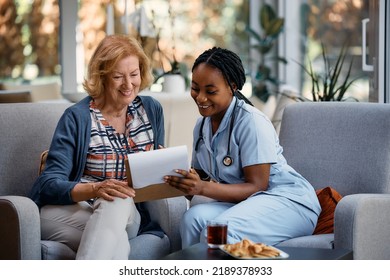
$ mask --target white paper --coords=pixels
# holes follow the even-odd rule
[[[178,169],[189,170],[189,163],[187,146],[183,146],[180,146],[160,149],[151,151],[128,154],[128,160],[131,172],[132,182],[134,188],[142,188],[154,184],[164,183],[163,176],[170,175],[181,176],[173,170]]]

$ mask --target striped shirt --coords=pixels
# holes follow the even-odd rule
[[[100,181],[111,179],[126,180],[126,169],[125,162],[128,153],[132,153],[152,150],[154,145],[152,128],[139,96],[128,106],[126,121],[126,126],[125,133],[117,133],[113,127],[108,122],[97,107],[93,100],[90,103],[90,113],[92,122],[91,129],[91,135],[84,173],[80,182]]]

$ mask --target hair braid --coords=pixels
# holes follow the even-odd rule
[[[239,56],[230,50],[224,49],[218,47],[214,47],[208,50],[207,50],[200,55],[195,61],[192,68],[192,72],[200,63],[205,63],[219,69],[230,87],[233,93],[237,98],[242,99],[247,103],[251,105],[253,104],[240,92],[245,83],[246,79],[245,71],[241,60]],[[235,91],[233,85],[237,86]]]

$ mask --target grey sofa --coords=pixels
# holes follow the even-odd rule
[[[283,114],[280,133],[280,142],[284,149],[284,155],[289,164],[309,180],[316,189],[330,186],[337,190],[343,197],[337,205],[335,213],[334,234],[314,235],[296,238],[283,242],[280,246],[332,248],[345,248],[353,251],[354,259],[390,259],[390,108],[390,104],[351,102],[303,102],[287,106]]]
[[[354,259],[390,259],[390,108],[390,104],[382,104],[351,102],[304,102],[288,105],[284,110],[281,124],[280,137],[280,142],[284,150],[284,155],[288,163],[310,181],[316,190],[330,186],[343,196],[335,209],[334,233],[298,237],[279,243],[278,246],[334,249],[335,248],[345,248],[352,251]],[[200,203],[206,203],[211,200],[197,195],[191,202],[191,206]]]
[[[16,103],[12,104],[0,104],[0,128],[1,132],[0,139],[0,259],[75,259],[75,252],[63,244],[56,242],[41,240],[39,211],[37,207],[27,196],[34,181],[38,175],[40,160],[40,154],[49,147],[53,132],[59,118],[65,109],[72,104],[66,103]],[[180,219],[187,207],[186,199],[182,197],[166,199],[147,202],[147,206],[153,220],[159,223],[166,235],[162,238],[148,234],[140,235],[130,241],[131,247],[130,259],[157,259],[169,253],[180,249],[181,244],[178,226]]]

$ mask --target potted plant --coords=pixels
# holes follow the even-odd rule
[[[321,53],[323,64],[322,71],[315,71],[313,65],[312,61],[309,60],[308,66],[306,66],[301,63],[297,62],[303,69],[306,74],[310,77],[311,83],[311,92],[312,100],[303,96],[292,93],[281,93],[280,98],[278,99],[272,121],[278,133],[279,131],[284,109],[289,103],[310,101],[314,102],[329,101],[342,101],[351,100],[358,101],[356,98],[344,96],[349,88],[357,78],[351,78],[351,73],[353,62],[351,59],[345,76],[342,76],[343,71],[346,61],[346,57],[348,48],[348,44],[344,44],[339,53],[335,61],[334,65],[331,64],[331,60],[323,43],[321,43]]]
[[[312,101],[343,101],[351,99],[358,100],[351,97],[346,98],[345,95],[350,86],[355,82],[357,78],[350,78],[353,62],[353,60],[350,61],[346,74],[343,78],[341,75],[344,66],[348,48],[347,42],[343,45],[337,57],[335,64],[331,65],[329,56],[323,43],[321,41],[321,46],[322,52],[321,52],[323,64],[323,71],[316,72],[313,68],[312,60],[310,61],[307,67],[300,63],[299,64],[310,78],[311,82],[311,91]]]
[[[187,65],[179,62],[175,59],[170,63],[171,69],[160,74],[155,78],[155,83],[163,77],[162,87],[162,91],[167,92],[184,93],[189,83],[187,75],[188,73]]]
[[[287,59],[277,56],[269,56],[275,45],[279,35],[282,31],[284,26],[284,18],[278,17],[272,7],[268,4],[264,4],[260,9],[259,18],[259,22],[263,32],[257,32],[248,26],[246,30],[251,37],[256,40],[256,44],[252,45],[251,47],[258,51],[260,60],[259,64],[257,67],[254,79],[252,82],[252,90],[254,95],[264,102],[266,102],[272,93],[270,89],[270,84],[276,86],[280,83],[277,77],[273,75],[271,66],[269,65],[270,61],[277,61],[287,64]]]

